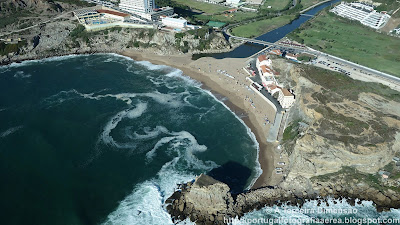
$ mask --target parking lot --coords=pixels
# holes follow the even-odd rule
[[[349,66],[344,64],[327,58],[322,56],[319,56],[313,61],[312,62],[314,65],[322,68],[332,70],[349,76],[353,73],[357,72],[357,69],[349,67]]]

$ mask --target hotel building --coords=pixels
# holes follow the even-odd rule
[[[152,12],[155,7],[155,3],[154,0],[121,0],[119,6],[120,9],[123,10],[136,14],[140,15],[144,14],[148,14]]]

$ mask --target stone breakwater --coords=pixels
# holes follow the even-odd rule
[[[393,208],[400,208],[400,195],[393,191],[381,192],[367,186],[363,187],[349,186],[345,184],[340,184],[334,185],[326,183],[318,183],[312,184],[309,179],[302,177],[284,181],[280,185],[273,187],[266,187],[253,190],[235,195],[230,193],[230,188],[226,184],[216,180],[206,175],[202,174],[192,182],[180,185],[178,190],[169,198],[166,201],[168,211],[171,215],[174,221],[179,221],[188,218],[197,224],[225,224],[228,218],[242,217],[246,213],[267,206],[280,205],[284,203],[301,207],[305,201],[318,199],[319,203],[325,200],[329,196],[340,199],[345,198],[352,205],[356,204],[356,199],[359,199],[358,204],[363,200],[370,200],[374,202],[377,208],[381,210]]]

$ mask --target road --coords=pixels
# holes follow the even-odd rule
[[[327,2],[332,1],[330,0],[327,0],[320,2],[313,5],[307,8],[300,11],[299,13],[302,14],[307,11],[316,7]]]
[[[20,32],[31,29],[38,26],[51,22],[52,22],[65,16],[74,11],[76,10],[70,10],[72,11],[65,12],[55,17],[45,21],[25,28],[16,30],[6,33],[0,34],[0,37],[6,36],[11,34]],[[85,8],[81,8],[83,9],[87,9],[92,8],[94,7],[89,7]]]
[[[400,87],[400,78],[392,75],[388,74],[357,64],[328,54],[322,53],[320,52],[317,57],[317,61],[321,60],[325,60],[329,62],[343,64],[339,67],[344,68],[352,74],[355,73],[356,75],[360,75],[364,77],[368,77],[380,79],[391,83],[399,87]],[[325,69],[329,69],[331,68],[327,68]]]
[[[230,34],[230,38],[247,42],[259,44],[263,45],[268,46],[268,48],[273,47],[277,47],[286,51],[290,51],[298,53],[306,53],[320,57],[324,57],[329,60],[338,62],[338,63],[342,64],[347,67],[349,72],[359,71],[364,76],[370,76],[374,78],[378,78],[385,81],[393,83],[400,87],[400,78],[368,67],[364,66],[358,64],[338,57],[331,55],[309,48],[304,48],[288,46],[280,44],[274,43],[253,39],[234,36]],[[263,52],[262,50],[257,54],[262,54]]]

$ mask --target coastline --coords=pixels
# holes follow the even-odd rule
[[[276,155],[273,150],[276,146],[272,143],[266,141],[269,129],[269,125],[262,126],[264,119],[264,115],[268,115],[268,117],[272,122],[275,114],[272,108],[257,95],[252,95],[247,89],[241,88],[250,83],[245,79],[248,75],[244,73],[243,68],[246,63],[246,59],[236,59],[230,58],[226,59],[202,58],[197,60],[193,60],[186,55],[164,56],[146,52],[129,51],[125,51],[119,54],[129,57],[137,61],[148,61],[154,64],[171,66],[180,70],[187,76],[202,83],[202,89],[208,90],[215,96],[221,96],[225,98],[224,103],[234,113],[243,120],[246,125],[254,134],[259,146],[258,160],[262,171],[260,175],[254,182],[251,189],[255,189],[266,186],[274,186],[280,182],[281,177],[274,174],[274,163]],[[221,75],[216,74],[214,66],[221,70],[225,70],[236,77],[234,81],[230,78],[226,78]],[[251,104],[245,100],[246,96],[250,96],[257,108],[252,108]],[[222,85],[223,81],[227,83]]]
[[[272,186],[276,185],[281,181],[281,177],[274,174],[274,161],[278,156],[273,150],[276,146],[272,143],[266,141],[269,130],[269,124],[262,126],[265,121],[265,117],[267,114],[270,121],[274,121],[275,113],[271,107],[256,94],[251,94],[245,87],[250,83],[245,79],[248,75],[242,69],[246,63],[246,59],[242,58],[235,58],[217,59],[206,57],[195,60],[191,59],[190,55],[185,54],[179,55],[159,55],[153,52],[142,50],[131,50],[133,51],[111,52],[77,52],[69,54],[65,54],[43,55],[32,58],[10,61],[3,65],[34,60],[43,60],[54,57],[63,57],[71,55],[87,55],[99,53],[110,54],[116,54],[131,58],[136,61],[148,61],[153,64],[169,66],[181,70],[183,74],[201,83],[201,88],[209,91],[215,96],[220,99],[224,98],[223,103],[242,120],[254,135],[259,145],[258,156],[258,163],[262,170],[260,175],[254,180],[250,189],[255,189],[267,186]],[[236,80],[220,75],[214,77],[216,68],[226,71],[235,76]],[[252,107],[247,97],[252,100],[256,108]],[[211,69],[211,65],[215,68]]]

